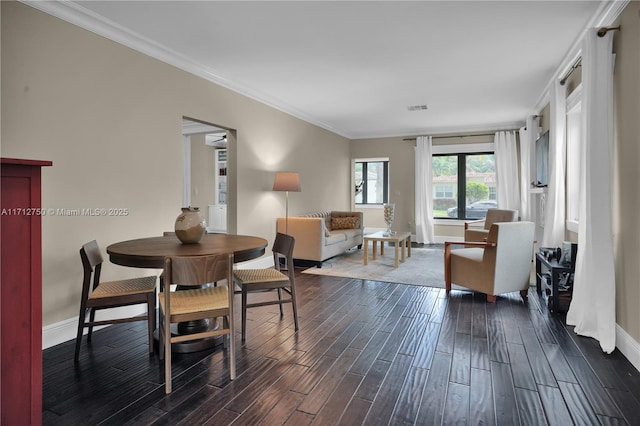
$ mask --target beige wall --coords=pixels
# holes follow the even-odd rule
[[[230,230],[237,233],[261,236],[272,242],[275,231],[275,218],[284,215],[284,194],[271,192],[274,171],[295,169],[301,173],[302,192],[290,196],[290,214],[322,209],[349,209],[350,160],[348,140],[295,118],[17,2],[1,2],[2,82],[1,92],[2,156],[51,160],[54,166],[43,170],[43,207],[48,208],[127,208],[129,215],[120,217],[47,216],[43,218],[43,324],[47,325],[77,316],[82,273],[78,250],[83,243],[96,239],[102,248],[117,241],[161,234],[172,227],[182,205],[182,117],[186,116],[231,129],[229,187],[239,195],[229,199]],[[104,279],[114,279],[142,272],[110,264],[106,258]]]
[[[616,57],[614,76],[614,157],[613,173],[614,227],[614,245],[616,276],[616,321],[636,342],[640,342],[640,255],[640,227],[638,223],[638,212],[640,212],[640,194],[638,190],[640,179],[638,168],[640,161],[640,65],[640,2],[630,2],[615,25],[621,25],[622,30],[614,32],[614,50]]]
[[[393,229],[397,231],[408,231],[415,232],[414,211],[414,168],[415,140],[406,141],[401,137],[383,138],[352,140],[350,146],[352,159],[380,158],[389,158],[389,203],[395,203],[395,208]],[[352,203],[352,210],[363,212],[363,219],[365,227],[387,228],[383,218],[383,207],[356,208]],[[356,185],[352,180],[352,188]]]

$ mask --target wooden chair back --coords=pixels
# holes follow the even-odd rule
[[[294,237],[281,233],[277,233],[272,249],[274,260],[274,264],[276,269],[283,272],[286,272],[293,286],[294,280],[294,275],[293,254],[295,243]],[[283,270],[280,260],[281,257],[286,260],[286,271]]]
[[[165,259],[165,279],[169,280],[170,284],[177,284],[181,286],[199,286],[224,280],[228,278],[229,272],[229,259],[227,255],[219,256],[191,256],[169,257]]]
[[[80,254],[83,266],[84,275],[83,280],[83,286],[82,295],[84,301],[88,298],[90,287],[92,291],[99,285],[103,258],[96,240],[93,240],[83,245],[80,250]]]
[[[222,253],[222,254],[203,256],[178,256],[165,258],[164,278],[165,284],[160,303],[160,334],[161,338],[160,355],[165,361],[165,391],[168,395],[172,391],[171,376],[171,347],[172,343],[211,338],[217,336],[226,335],[229,342],[230,372],[231,381],[235,378],[235,350],[233,302],[233,253]],[[198,332],[173,336],[171,332],[171,323],[204,320],[223,316],[223,323],[216,329],[205,328]],[[176,291],[170,291],[173,284],[177,285]],[[224,285],[212,286],[225,281]],[[172,308],[172,304],[176,304],[176,309]]]
[[[153,353],[153,331],[155,327],[155,308],[156,304],[155,287],[156,276],[139,277],[102,283],[100,282],[103,257],[95,239],[80,247],[80,255],[83,267],[83,279],[75,354],[74,360],[77,362],[79,358],[80,348],[84,327],[89,328],[87,341],[91,341],[93,326],[145,320],[148,321],[149,341],[149,351]],[[141,316],[95,320],[95,310],[138,304],[147,304],[147,316]],[[85,319],[88,311],[90,320]]]

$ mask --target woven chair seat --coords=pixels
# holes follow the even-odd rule
[[[266,282],[289,281],[289,277],[285,274],[275,269],[239,269],[234,271],[234,276],[238,283],[243,284],[262,283]]]
[[[192,341],[200,341],[222,335],[224,346],[229,351],[224,363],[229,365],[230,380],[234,380],[236,376],[235,349],[235,334],[233,300],[233,252],[201,256],[175,256],[165,257],[164,278],[164,288],[159,295],[159,315],[160,323],[159,332],[160,340],[159,351],[160,359],[164,359],[165,375],[165,393],[169,395],[172,391],[172,350],[173,344]],[[181,332],[179,326],[176,334],[171,332],[172,323],[188,322],[201,323],[202,327],[194,328],[193,333]],[[221,317],[216,328],[207,327],[205,319]],[[176,285],[175,291],[171,290],[172,285]],[[216,287],[211,283],[217,283]]]
[[[97,288],[93,291],[89,297],[89,299],[95,299],[118,296],[137,294],[151,293],[155,291],[156,281],[156,276],[149,276],[145,277],[141,277],[100,283]]]
[[[197,312],[209,311],[223,309],[228,307],[229,301],[227,293],[227,286],[220,286],[216,287],[201,288],[176,291],[171,293],[170,310],[170,315],[179,315]],[[164,293],[159,293],[159,300],[163,313],[165,310],[165,306]]]
[[[242,341],[246,340],[247,318],[247,309],[257,307],[278,304],[281,318],[284,316],[282,305],[291,302],[294,316],[295,331],[299,330],[295,292],[295,279],[293,257],[293,251],[295,240],[292,236],[277,232],[272,248],[274,267],[261,269],[240,269],[234,270],[234,282],[241,289],[235,293],[240,293],[242,297]],[[262,300],[250,304],[247,297],[250,293],[265,290],[277,290],[277,300]],[[282,258],[286,259],[285,265],[287,265],[286,274],[281,271],[281,262]],[[288,293],[291,297],[286,299],[281,296],[283,292]]]
[[[154,346],[153,332],[156,327],[156,298],[155,289],[157,277],[153,276],[140,277],[118,280],[101,282],[100,277],[102,269],[103,259],[100,249],[96,241],[92,240],[81,247],[80,253],[83,269],[82,291],[75,348],[74,362],[79,362],[80,351],[84,328],[88,328],[87,341],[91,341],[94,327],[103,325],[137,321],[147,321],[149,352],[153,354]],[[146,315],[142,316],[138,315],[129,316],[125,313],[116,313],[114,317],[95,320],[95,311],[100,310],[140,304],[146,304]]]

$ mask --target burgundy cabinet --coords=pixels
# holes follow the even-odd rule
[[[41,286],[42,276],[41,221],[41,167],[52,165],[50,161],[42,161],[1,158],[1,205],[0,302],[0,375],[0,416],[2,425],[39,425],[42,421],[42,298]]]

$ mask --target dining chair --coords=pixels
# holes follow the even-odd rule
[[[235,330],[233,318],[233,252],[215,255],[201,256],[182,256],[166,257],[164,271],[165,287],[159,296],[160,314],[160,347],[159,354],[165,365],[165,394],[172,392],[171,362],[171,347],[173,343],[184,342],[225,335],[224,346],[229,349],[230,369],[230,377],[232,381],[236,377],[235,354]],[[213,319],[211,318],[223,317],[222,325],[218,321],[218,327],[188,334],[171,335],[171,324],[190,321]],[[176,284],[176,290],[171,291],[171,286]],[[229,340],[228,346],[225,338]]]
[[[118,323],[147,320],[148,324],[149,352],[153,354],[154,344],[153,333],[156,323],[156,296],[155,292],[157,276],[148,276],[105,282],[100,282],[100,278],[103,259],[97,242],[93,240],[83,245],[80,250],[80,256],[82,261],[84,273],[80,308],[75,350],[74,361],[78,362],[84,328],[88,328],[87,342],[91,342],[93,327],[97,326]],[[138,316],[95,321],[95,314],[97,310],[139,304],[147,304],[147,312],[145,316]],[[89,321],[85,320],[89,312]]]
[[[235,269],[234,274],[234,279],[240,290],[235,292],[242,294],[242,341],[246,339],[247,308],[279,304],[280,316],[283,317],[283,303],[292,303],[295,331],[299,329],[295,288],[293,253],[295,242],[294,237],[281,233],[277,233],[272,249],[275,268],[255,269]],[[266,290],[277,290],[278,299],[258,302],[247,303],[248,293],[261,291]],[[286,299],[282,298],[282,290],[290,296]],[[281,257],[285,262],[285,269],[281,264]]]

